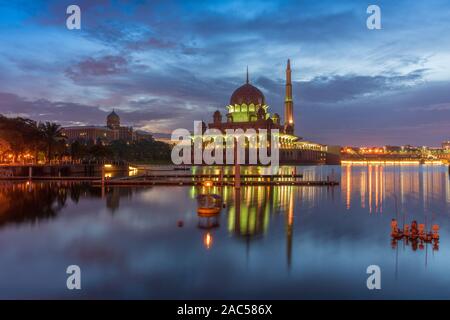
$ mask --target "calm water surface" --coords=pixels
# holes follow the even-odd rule
[[[0,298],[237,298],[271,299],[322,298],[450,298],[450,226],[449,219],[450,183],[447,168],[443,166],[353,166],[333,167],[297,167],[308,180],[334,175],[342,184],[335,188],[282,186],[243,187],[237,195],[233,188],[213,189],[224,197],[226,205],[217,219],[206,220],[197,215],[196,196],[206,190],[194,187],[167,187],[111,188],[104,190],[86,185],[71,183],[0,183]],[[438,247],[430,244],[393,243],[390,237],[390,220],[396,216],[401,225],[414,219],[421,223],[438,223],[440,227],[440,241]],[[79,265],[82,271],[82,291],[66,290],[66,267],[73,264]],[[369,291],[366,286],[366,267],[374,264],[381,267],[381,290]]]

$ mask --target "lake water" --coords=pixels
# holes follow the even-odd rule
[[[193,299],[197,298],[264,299],[445,298],[450,299],[450,226],[449,219],[450,185],[447,167],[443,166],[390,166],[297,167],[297,173],[304,173],[304,179],[326,178],[331,175],[341,182],[337,187],[310,187],[280,186],[242,187],[238,193],[231,187],[208,190],[222,195],[226,205],[217,218],[207,219],[198,216],[196,196],[207,191],[196,187],[122,187],[102,189],[75,183],[0,183],[0,298],[158,298]],[[393,242],[390,236],[390,220],[396,217],[402,223],[414,220],[429,225],[437,223],[440,227],[440,240],[438,245],[417,243]],[[66,267],[77,264],[81,269],[81,290],[67,290],[66,285]],[[378,265],[381,269],[381,290],[367,290],[368,265]]]

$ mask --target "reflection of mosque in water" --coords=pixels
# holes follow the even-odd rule
[[[203,194],[207,193],[216,194],[221,196],[225,205],[226,209],[219,213],[225,221],[224,224],[230,234],[234,235],[235,238],[246,242],[247,254],[252,241],[260,238],[266,234],[269,228],[270,220],[275,216],[284,216],[286,240],[286,251],[288,266],[291,266],[294,220],[294,209],[296,198],[300,201],[305,200],[306,203],[314,203],[318,198],[320,192],[330,192],[323,188],[314,188],[290,186],[261,186],[243,187],[239,190],[214,186],[215,187],[191,187],[191,198],[195,198],[199,194]],[[203,243],[206,248],[210,250],[213,240],[215,229],[219,227],[219,218],[216,224],[211,224],[209,228],[205,228],[204,218],[199,217],[199,224],[204,229],[203,239]]]

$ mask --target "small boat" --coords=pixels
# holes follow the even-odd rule
[[[200,207],[202,208],[198,208],[197,211],[200,214],[198,215],[207,216],[213,216],[219,213],[220,212],[220,208],[214,207],[210,208]]]
[[[197,211],[199,215],[199,216],[203,216],[206,217],[210,216],[214,216],[220,213],[222,206],[222,199],[220,195],[214,194],[201,194],[197,197],[198,205]]]

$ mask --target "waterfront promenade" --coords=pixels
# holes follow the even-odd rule
[[[302,174],[297,174],[294,170],[289,173],[264,175],[244,172],[237,174],[223,171],[215,173],[192,172],[192,168],[168,165],[164,166],[143,166],[121,163],[92,163],[90,164],[57,164],[36,166],[30,165],[2,166],[0,175],[0,181],[79,181],[101,186],[135,186],[158,185],[174,186],[187,185],[219,185],[224,186],[249,185],[253,186],[272,185],[325,186],[335,186],[339,184],[332,176],[324,180],[305,180]],[[4,173],[9,171],[9,175]]]

